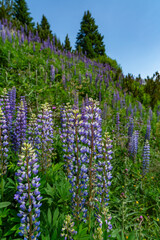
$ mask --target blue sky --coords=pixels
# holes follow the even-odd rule
[[[74,49],[77,34],[80,28],[80,23],[85,11],[89,10],[91,13],[98,27],[99,32],[104,36],[104,43],[106,47],[106,54],[110,57],[117,60],[117,62],[121,65],[124,74],[130,73],[137,77],[140,73],[142,78],[149,76],[151,77],[156,71],[160,71],[160,0],[84,0],[26,0],[27,4],[35,23],[40,22],[43,14],[46,16],[51,26],[52,33],[56,33],[57,37],[63,42],[67,33],[68,33],[73,50]]]

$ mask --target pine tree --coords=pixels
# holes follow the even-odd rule
[[[42,19],[40,25],[39,24],[39,29],[37,29],[39,33],[39,36],[42,37],[40,38],[44,40],[48,39],[48,35],[51,39],[53,37],[52,32],[50,29],[50,25],[47,19],[44,15],[42,15]]]
[[[70,51],[71,51],[71,48],[70,41],[67,33],[65,40],[65,45],[64,46],[65,50]]]
[[[81,27],[77,35],[76,46],[77,51],[79,49],[79,45],[81,48],[83,53],[86,53],[88,57],[92,58],[97,57],[100,55],[104,55],[105,53],[105,47],[103,42],[103,38],[104,38],[98,31],[98,27],[95,23],[95,21],[94,19],[89,11],[87,11],[86,13],[85,11],[83,18],[81,22]]]
[[[4,19],[11,20],[11,19],[13,12],[13,1],[11,0],[3,0],[1,1],[0,2],[0,19]]]
[[[30,28],[34,27],[33,19],[30,15],[30,14],[27,4],[25,0],[15,0],[14,7],[14,15],[13,13],[14,18],[20,22],[24,27],[25,25],[25,23],[28,27],[32,27]]]

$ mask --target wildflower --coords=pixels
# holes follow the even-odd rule
[[[52,146],[53,142],[53,128],[52,111],[48,103],[44,104],[43,104],[41,108],[41,112],[38,115],[36,130],[37,136],[35,140],[36,140],[36,147],[38,150],[38,155],[40,158],[41,163],[42,171],[46,171],[50,165],[51,163],[53,148]]]
[[[17,214],[21,219],[20,230],[20,236],[24,236],[24,239],[32,239],[30,238],[38,239],[38,238],[40,234],[40,229],[39,227],[40,223],[39,219],[40,215],[40,209],[39,209],[41,205],[40,201],[42,198],[40,195],[39,189],[40,183],[39,184],[40,179],[37,174],[38,174],[38,170],[39,166],[37,163],[37,156],[31,145],[32,144],[24,143],[23,144],[20,156],[19,154],[18,169],[16,173],[18,184],[17,191],[14,197],[14,199],[18,201],[18,204],[20,209],[18,214]]]
[[[23,143],[26,138],[27,122],[27,117],[25,104],[24,99],[23,101],[21,97],[21,101],[19,107],[18,105],[18,109],[15,125],[15,138],[14,138],[16,142],[13,144],[15,144],[14,147],[16,151],[21,149]]]
[[[74,223],[70,215],[67,215],[65,218],[64,223],[62,229],[61,237],[65,237],[65,239],[71,239],[71,240],[73,239],[73,235],[77,234],[77,230],[76,232],[74,228]]]
[[[55,78],[55,69],[53,65],[51,65],[50,73],[51,81],[53,82]]]
[[[147,123],[147,127],[145,136],[145,140],[150,140],[150,135],[151,129],[150,118]]]
[[[8,149],[8,135],[6,119],[4,114],[0,106],[0,131],[1,135],[0,142],[0,150],[1,154],[0,165],[0,176],[6,174],[7,169],[7,165]]]
[[[146,173],[149,171],[149,167],[150,153],[150,146],[148,140],[146,140],[143,151],[143,156],[142,154],[143,158],[143,176],[147,174]]]

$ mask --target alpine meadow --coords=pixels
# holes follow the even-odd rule
[[[122,67],[113,59],[106,54],[104,39],[90,10],[86,10],[79,25],[74,50],[70,42],[69,34],[67,33],[63,44],[56,34],[52,33],[51,26],[46,16],[43,14],[40,23],[35,24],[25,0],[1,0],[0,5],[0,240],[7,240],[131,240],[160,240],[160,72],[155,72],[152,77],[142,79],[140,75],[136,78],[132,74],[124,75]]]

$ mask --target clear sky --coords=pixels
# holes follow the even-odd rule
[[[72,48],[75,49],[75,43],[77,34],[80,28],[80,23],[85,11],[89,10],[91,13],[98,27],[99,32],[104,36],[104,42],[106,49],[106,54],[110,57],[117,60],[117,62],[121,65],[124,74],[130,73],[137,77],[139,73],[144,79],[147,75],[151,77],[156,71],[160,71],[160,0],[26,0],[27,4],[35,23],[40,22],[43,14],[46,16],[51,26],[52,33],[56,34],[59,39],[63,42],[67,33],[68,33]]]

